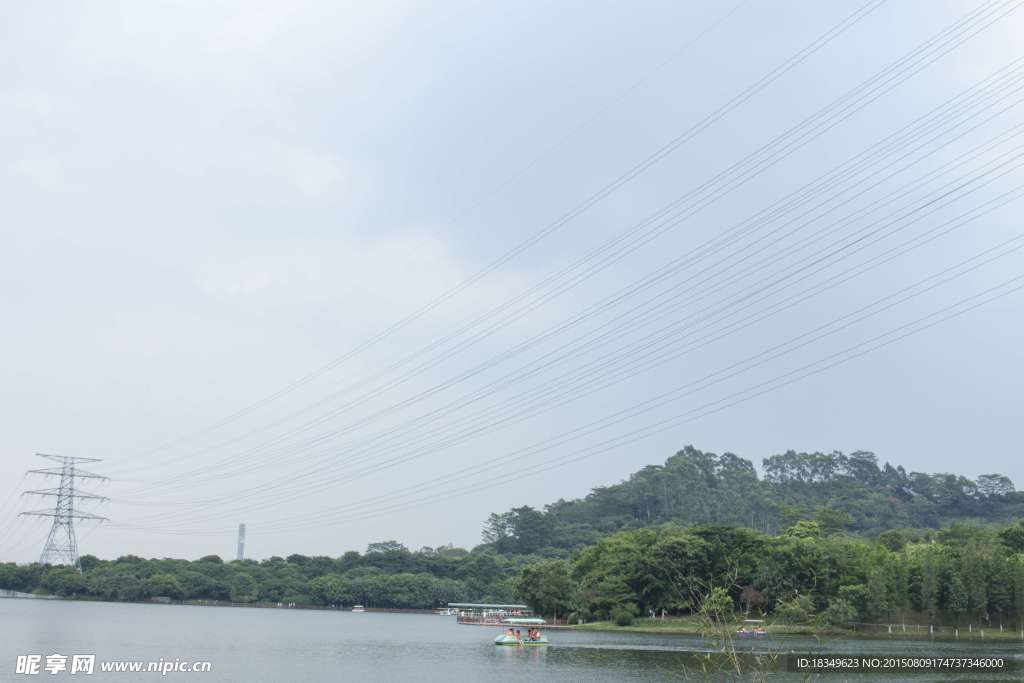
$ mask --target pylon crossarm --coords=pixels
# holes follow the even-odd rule
[[[67,462],[72,464],[82,462],[100,462],[102,459],[71,456],[64,456],[42,453],[35,453],[39,457],[45,458],[63,463]]]
[[[109,480],[109,477],[104,476],[93,473],[86,471],[75,469],[75,478],[89,478],[101,480]]]
[[[58,496],[62,495],[82,499],[88,499],[104,501],[109,501],[108,497],[101,496],[86,492],[79,492],[73,493],[62,492],[59,488],[35,490],[24,491],[22,495]]]
[[[45,468],[43,469],[38,469],[28,470],[26,474],[38,474],[46,476],[61,476],[65,473],[63,468]],[[88,478],[104,480],[108,480],[108,477],[81,470],[76,468],[74,472],[75,478]]]
[[[65,513],[61,513],[45,510],[40,510],[36,511],[26,511],[19,513],[19,516],[27,516],[48,517],[52,518],[59,517],[62,519],[73,519],[83,521],[101,521],[99,522],[109,521],[109,518],[88,513],[82,513],[76,512],[71,514]]]
[[[49,476],[61,476],[63,472],[63,468],[48,468],[46,469],[39,469],[27,470],[25,474],[37,474]]]

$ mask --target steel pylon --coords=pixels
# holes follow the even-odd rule
[[[38,453],[37,455],[59,463],[59,467],[29,470],[28,474],[59,477],[59,485],[55,488],[27,491],[22,495],[37,495],[57,498],[53,510],[38,510],[22,512],[21,515],[52,518],[53,522],[40,557],[40,564],[65,564],[80,569],[77,541],[74,521],[108,521],[105,517],[78,511],[75,506],[76,499],[106,501],[105,497],[79,490],[76,485],[76,479],[91,479],[106,480],[107,477],[79,469],[79,463],[99,462],[99,459],[62,456]]]

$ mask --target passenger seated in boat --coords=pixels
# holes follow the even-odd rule
[[[513,628],[509,627],[511,628],[508,628],[505,635],[508,637],[515,637],[515,634]]]
[[[521,632],[520,629],[516,629],[515,632],[515,637],[517,641],[521,641],[522,640],[521,636]]]

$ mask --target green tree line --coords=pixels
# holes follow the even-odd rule
[[[38,591],[65,597],[121,601],[139,601],[159,597],[180,600],[219,601],[241,603],[293,603],[297,605],[339,606],[357,604],[383,608],[435,608],[453,601],[483,600],[510,601],[513,597],[515,579],[522,567],[537,559],[529,556],[505,557],[484,546],[472,552],[448,546],[411,551],[393,540],[370,545],[366,553],[349,552],[339,557],[292,555],[261,560],[224,561],[217,556],[207,556],[195,561],[175,559],[146,559],[128,555],[107,562],[88,555],[81,558],[81,572],[69,567],[42,566],[38,564],[0,563],[0,589],[28,592]]]
[[[871,539],[826,531],[818,521],[800,520],[776,537],[743,527],[720,525],[681,526],[672,524],[614,533],[574,553],[570,559],[548,559],[523,568],[516,594],[546,615],[575,619],[629,621],[636,615],[658,614],[685,615],[699,612],[708,596],[728,596],[734,612],[757,616],[769,615],[780,621],[793,624],[822,623],[833,627],[855,622],[891,622],[900,620],[941,625],[976,624],[980,625],[1019,624],[1024,621],[1024,521],[1003,527],[954,524],[942,531],[889,530]]]

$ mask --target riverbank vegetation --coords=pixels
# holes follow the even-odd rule
[[[867,622],[926,624],[970,629],[1007,627],[1016,630],[1024,619],[1024,524],[984,527],[955,524],[942,531],[895,531],[867,539],[823,530],[818,522],[801,520],[776,537],[738,527],[715,525],[684,527],[673,524],[615,533],[580,551],[568,560],[553,559],[525,568],[520,583],[520,596],[547,615],[568,614],[571,620],[604,621],[630,627],[639,615],[699,615],[705,600],[717,591],[728,595],[728,610],[735,619],[768,617],[774,623],[801,629],[840,629]],[[669,627],[654,620],[645,622],[649,628]],[[686,630],[691,624],[676,621],[673,626]]]
[[[871,453],[788,453],[765,459],[760,478],[750,462],[731,454],[717,455],[687,447],[660,466],[646,467],[618,485],[596,489],[584,499],[557,502],[541,510],[523,506],[488,518],[481,545],[469,550],[449,546],[411,551],[393,540],[371,544],[364,553],[348,552],[336,558],[299,555],[227,562],[213,555],[193,561],[125,556],[112,561],[83,556],[81,570],[0,562],[0,589],[53,594],[71,598],[131,601],[161,599],[320,606],[361,604],[382,608],[433,608],[451,601],[527,602],[546,616],[557,620],[686,632],[712,604],[716,620],[766,616],[777,628],[803,632],[881,622],[1014,629],[1024,621],[1024,498],[1004,475],[990,474],[971,480],[959,475],[910,473],[887,463],[880,467]]]

